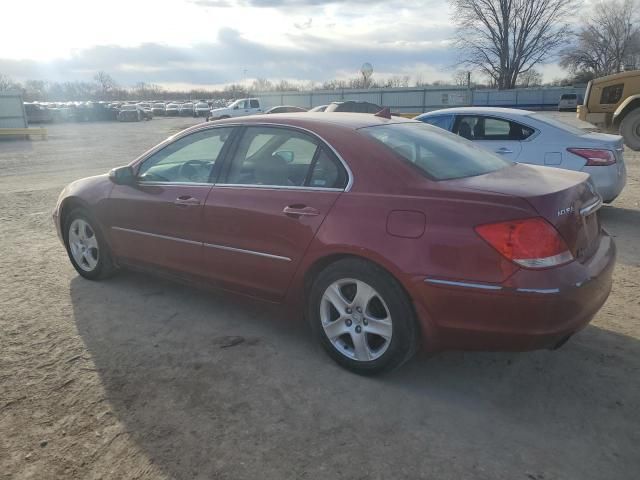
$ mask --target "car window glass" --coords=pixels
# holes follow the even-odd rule
[[[600,101],[600,104],[615,104],[619,102],[622,96],[624,84],[619,84],[608,86],[603,88]]]
[[[329,188],[345,188],[347,181],[347,175],[345,170],[334,157],[330,155],[323,149],[321,149],[316,159],[308,185],[312,187]]]
[[[315,140],[309,136],[291,129],[267,127],[249,127],[244,133],[232,162],[226,183],[233,184],[267,185],[280,186],[303,186],[318,146]]]
[[[251,109],[252,108],[259,108],[259,104],[258,100],[250,100]]]
[[[184,183],[208,183],[213,167],[219,156],[225,143],[230,135],[232,128],[217,128],[194,133],[179,139],[165,147],[144,161],[139,170],[138,177],[141,181],[179,182]]]
[[[462,116],[458,122],[456,133],[464,138],[471,140],[523,140],[531,136],[535,132],[532,128],[509,120],[490,117],[478,116]]]
[[[420,120],[424,122],[441,128],[446,130],[450,130],[452,123],[453,119],[453,115],[438,115],[436,116],[431,116],[420,118]]]
[[[436,180],[442,180],[459,178],[485,174],[513,164],[483,149],[479,149],[471,143],[441,129],[419,122],[412,122],[361,128],[362,132],[372,137],[397,155],[413,164],[429,177]]]

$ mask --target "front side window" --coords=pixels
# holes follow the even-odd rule
[[[333,158],[327,154],[316,139],[304,133],[291,129],[272,127],[249,127],[245,131],[236,151],[226,180],[227,184],[291,187],[307,186],[329,188],[343,188],[346,174],[341,166],[336,166]]]
[[[181,138],[168,145],[145,160],[138,171],[139,181],[146,182],[209,183],[212,170],[222,150],[232,131],[232,128],[216,128],[197,132]]]
[[[411,122],[362,128],[360,131],[378,141],[381,145],[402,158],[410,162],[430,178],[436,180],[446,180],[481,175],[505,168],[512,163],[484,150],[479,149],[471,143],[441,129],[422,123],[416,123]]]
[[[534,129],[513,121],[491,117],[477,116],[461,116],[458,121],[455,129],[455,133],[469,140],[524,140],[529,137],[534,133]]]
[[[624,84],[615,84],[617,85],[608,86],[603,88],[600,101],[601,104],[617,104],[620,100],[623,94]]]

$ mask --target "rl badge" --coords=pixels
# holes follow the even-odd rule
[[[575,210],[573,204],[571,206],[558,210],[557,215],[558,217],[561,216],[573,213]]]

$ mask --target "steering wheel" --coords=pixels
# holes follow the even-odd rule
[[[203,175],[202,174],[206,168],[206,181],[208,180],[209,166],[209,162],[202,160],[188,160],[180,166],[178,172],[178,176],[182,178],[186,178],[191,181],[197,182],[202,180]]]

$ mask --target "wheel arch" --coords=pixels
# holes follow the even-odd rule
[[[399,276],[384,264],[369,257],[348,252],[339,252],[325,255],[315,259],[305,271],[302,281],[302,294],[306,305],[313,282],[322,271],[332,264],[342,260],[349,259],[361,260],[370,264],[383,271],[393,279],[398,285],[406,296],[413,311],[419,331],[422,332],[422,318],[413,296]]]
[[[89,205],[85,201],[78,197],[72,196],[64,199],[61,204],[59,209],[60,213],[59,220],[61,231],[64,239],[66,240],[67,233],[64,228],[68,215],[74,210],[78,208],[83,208],[90,216]]]
[[[640,94],[638,95],[633,95],[627,98],[616,110],[613,115],[613,125],[617,127],[628,114],[637,109],[640,109]]]

